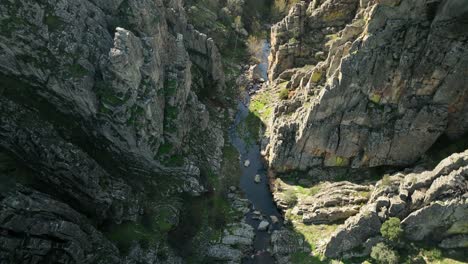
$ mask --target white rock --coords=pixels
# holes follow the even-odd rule
[[[279,221],[278,217],[277,217],[273,215],[270,216],[270,217],[273,224],[278,223],[276,222],[280,222]]]
[[[266,231],[269,225],[269,223],[268,222],[264,220],[265,221],[261,221],[258,227],[258,230],[261,231]]]
[[[254,179],[255,183],[260,183],[261,181],[261,176],[257,174]]]
[[[250,165],[250,161],[249,160],[245,160],[244,165],[245,167],[249,167]]]

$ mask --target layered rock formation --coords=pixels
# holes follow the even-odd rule
[[[354,184],[347,182],[338,182],[321,187],[323,190],[317,194],[300,201],[293,211],[294,214],[302,215],[302,221],[306,224],[313,224],[332,223],[346,219],[358,213],[361,205],[368,201],[371,189],[369,186],[365,186]]]
[[[219,52],[211,39],[188,25],[182,1],[177,0],[111,1],[104,0],[54,1],[1,1],[0,10],[0,149],[33,171],[34,182],[27,189],[17,185],[1,197],[0,251],[6,263],[42,263],[50,261],[64,263],[119,263],[120,257],[116,248],[102,236],[96,227],[126,221],[135,221],[151,207],[146,196],[165,197],[184,192],[196,196],[206,190],[200,182],[200,168],[219,171],[224,140],[221,125],[216,117],[211,116],[199,95],[210,94],[210,99],[223,103],[225,87]],[[160,263],[156,252],[133,249],[127,262]],[[192,89],[192,81],[196,78],[203,80],[202,88]]]
[[[297,4],[285,19],[272,28],[272,51],[270,55],[270,80],[273,87],[290,89],[289,98],[280,102],[275,109],[268,133],[269,139],[265,151],[271,167],[278,172],[297,170],[304,171],[316,178],[336,177],[353,169],[363,169],[382,166],[405,166],[415,163],[442,134],[455,139],[467,132],[468,124],[466,73],[468,69],[467,23],[468,11],[466,4],[462,0],[428,1],[422,0],[362,1],[352,0],[348,1],[328,0]]]
[[[377,183],[368,203],[360,209],[359,214],[348,219],[331,237],[324,245],[324,254],[331,258],[345,258],[368,255],[372,246],[383,240],[380,230],[382,224],[391,217],[396,217],[402,220],[401,227],[404,231],[403,238],[411,241],[436,243],[443,248],[466,248],[468,244],[467,237],[468,194],[468,151],[450,156],[442,161],[434,170],[404,174],[400,173],[386,177]]]

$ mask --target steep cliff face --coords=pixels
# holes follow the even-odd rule
[[[102,0],[61,1],[1,1],[0,10],[0,149],[32,170],[35,183],[28,186],[41,192],[13,184],[11,192],[2,194],[2,220],[0,236],[2,251],[14,254],[6,257],[10,262],[29,255],[29,263],[38,263],[52,259],[70,264],[79,259],[95,263],[110,263],[100,257],[116,251],[114,246],[109,246],[85,218],[92,219],[95,224],[134,221],[149,208],[146,195],[161,197],[184,192],[197,196],[206,189],[199,183],[201,167],[219,171],[224,140],[219,120],[212,116],[196,94],[207,94],[191,89],[195,71],[204,81],[203,89],[209,90],[210,100],[223,101],[225,89],[224,78],[219,53],[213,41],[188,24],[181,0],[110,1]],[[34,230],[9,220],[21,218],[27,210],[28,219],[45,227]],[[18,255],[13,250],[23,237],[37,236],[38,242],[33,242]],[[67,234],[78,242],[48,235],[54,232]],[[74,251],[67,261],[61,251],[64,245]],[[53,223],[60,223],[61,227],[53,232]],[[50,253],[35,252],[38,247]],[[92,248],[93,243],[102,244],[102,247]],[[8,176],[10,171],[2,171],[2,176]],[[152,259],[157,264],[158,256]]]
[[[273,87],[289,89],[289,98],[280,102],[275,109],[269,129],[269,141],[265,149],[271,168],[281,172],[298,170],[307,172],[315,177],[333,177],[340,173],[355,169],[383,166],[406,166],[415,162],[443,134],[455,139],[467,132],[468,126],[467,105],[468,37],[467,24],[468,10],[466,4],[459,0],[431,1],[418,0],[364,1],[340,1],[328,0],[297,4],[285,19],[272,28],[272,47],[269,76]]]

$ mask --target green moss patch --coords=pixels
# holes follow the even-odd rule
[[[44,19],[44,22],[48,27],[50,31],[55,31],[59,30],[63,28],[65,24],[61,18],[57,16],[51,15],[46,15]]]

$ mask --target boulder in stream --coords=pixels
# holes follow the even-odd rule
[[[258,227],[258,230],[261,231],[266,231],[268,229],[269,223],[268,221],[264,220],[262,221],[261,221]]]
[[[260,183],[261,181],[261,176],[257,174],[254,179],[255,183]]]

